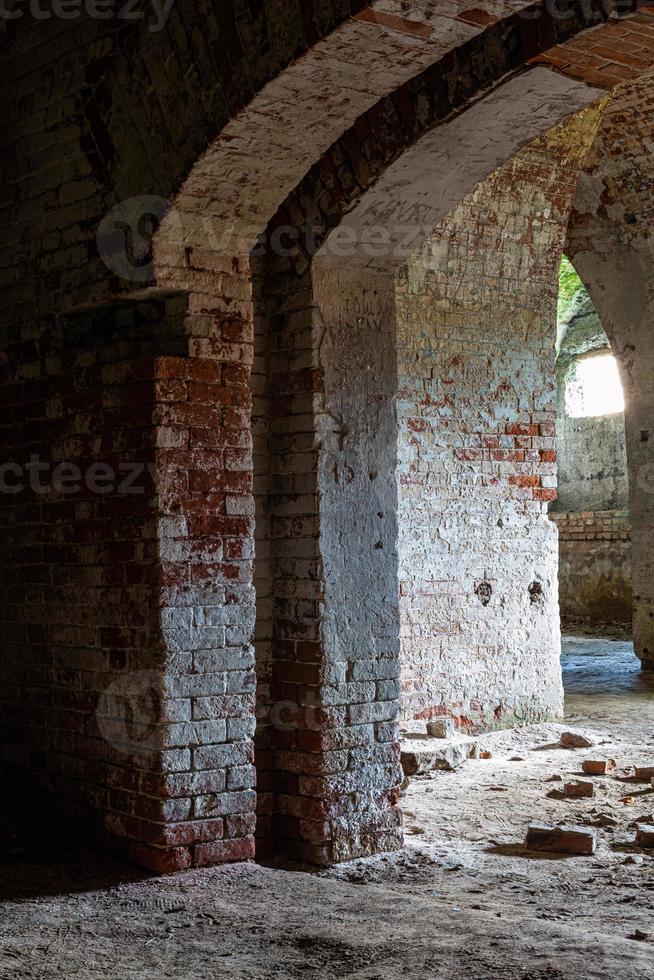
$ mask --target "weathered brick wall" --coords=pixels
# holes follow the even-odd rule
[[[374,591],[375,581],[370,568],[365,583],[353,583],[354,568],[345,560],[343,547],[356,557],[359,539],[344,519],[352,501],[348,468],[336,450],[345,434],[339,428],[332,397],[339,397],[342,366],[338,366],[351,348],[339,343],[336,354],[324,319],[315,313],[321,286],[308,271],[296,276],[283,261],[261,282],[257,308],[269,312],[256,333],[255,377],[257,396],[257,475],[261,491],[258,506],[264,550],[257,557],[255,581],[265,580],[270,598],[258,615],[257,672],[264,682],[258,690],[257,765],[259,782],[259,850],[279,848],[301,859],[323,864],[397,847],[401,841],[398,788],[401,777],[396,731],[398,663],[389,637],[387,665],[366,629],[371,619],[362,615],[359,630],[356,620],[360,589]],[[335,311],[332,305],[324,311],[329,319]],[[391,506],[387,520],[395,519]],[[353,369],[352,381],[361,376]]]
[[[0,65],[6,98],[2,99],[2,156],[5,178],[2,189],[0,270],[14,312],[27,316],[111,296],[127,287],[105,266],[95,244],[97,226],[112,207],[135,196],[154,195],[165,200],[172,199],[193,165],[231,118],[244,108],[264,85],[286,69],[292,61],[366,5],[365,0],[328,0],[317,5],[300,0],[269,0],[245,4],[228,0],[176,0],[161,31],[151,32],[152,11],[146,3],[147,19],[52,18],[36,20],[22,4],[23,17],[0,20]]]
[[[342,771],[329,776],[328,785],[340,793],[340,817],[335,824],[335,844],[343,857],[397,847],[401,841],[400,818],[397,802],[402,774],[399,766],[398,725],[400,684],[397,540],[397,494],[395,478],[397,434],[395,395],[397,389],[395,315],[392,275],[357,268],[343,269],[321,264],[319,259],[314,263],[313,286],[315,300],[314,329],[320,333],[318,348],[324,388],[318,406],[319,461],[318,470],[320,549],[324,586],[324,609],[321,627],[330,702],[339,706],[340,731],[332,733],[330,745],[342,751],[331,753]]]
[[[201,865],[253,857],[256,803],[254,762],[255,696],[254,648],[255,598],[252,584],[254,548],[250,374],[253,352],[249,287],[236,298],[238,279],[230,287],[222,280],[220,295],[191,293],[184,325],[187,348],[186,357],[170,360],[163,367],[169,387],[157,406],[160,552],[163,635],[167,653],[166,684],[186,722],[179,734],[192,749],[179,785],[192,807],[180,841],[192,848],[179,859]]]
[[[564,315],[559,317],[558,330],[557,378],[558,400],[557,418],[558,498],[552,509],[571,512],[582,511],[627,509],[629,497],[624,411],[585,416],[573,409],[580,397],[579,375],[587,357],[612,357],[612,351],[598,315],[586,290],[582,288],[577,293]],[[610,405],[603,400],[600,407],[605,411]]]
[[[232,310],[224,317],[214,303],[189,311],[187,297],[127,305],[56,320],[35,339],[10,346],[5,364],[3,440],[12,461],[2,472],[6,484],[3,582],[2,761],[23,778],[34,802],[99,832],[110,832],[133,859],[160,871],[252,856],[255,806],[253,753],[254,701],[251,462],[249,365],[253,346]],[[42,490],[32,490],[24,468],[32,461],[43,462]]]
[[[362,855],[398,842],[397,782],[398,606],[395,452],[397,432],[392,410],[396,394],[394,277],[397,264],[391,247],[378,264],[334,260],[329,248],[312,263],[296,256],[296,273],[288,272],[289,261],[272,266],[261,291],[267,302],[270,391],[270,495],[273,616],[272,671],[274,704],[321,706],[311,719],[300,709],[296,730],[271,733],[274,751],[272,838],[293,854],[318,861]],[[271,227],[298,226],[315,213],[317,181],[320,207],[331,222],[362,190],[349,179],[355,173],[360,185],[371,184],[370,166],[382,167],[376,146],[392,159],[398,148],[382,126],[376,136],[371,130],[365,155],[352,156],[346,142],[329,152],[330,159],[293,194]],[[362,212],[368,214],[371,194],[402,210],[407,204],[407,181],[386,196],[385,181],[359,201]],[[538,112],[558,111],[561,99],[555,86],[549,106],[534,98]],[[496,152],[506,158],[512,145],[495,134]],[[347,214],[344,231],[357,230],[357,211]],[[408,169],[415,177],[422,173],[414,160]],[[435,171],[439,165],[425,153]]]
[[[184,313],[174,312],[176,348],[150,355],[146,392],[138,388],[128,341],[109,356],[125,373],[102,379],[111,389],[108,404],[82,372],[105,357],[106,345],[92,333],[82,355],[59,372],[46,355],[49,316],[132,292],[153,281],[153,269],[145,277],[107,267],[95,241],[99,223],[110,207],[135,195],[174,196],[193,164],[259,89],[323,34],[335,40],[334,63],[322,48],[302,85],[280,86],[241,123],[241,170],[231,178],[248,196],[229,199],[225,220],[247,216],[237,230],[258,233],[295,185],[302,189],[288,200],[283,223],[316,215],[331,224],[416,137],[543,49],[606,17],[604,5],[576,5],[572,18],[507,19],[500,3],[488,28],[461,14],[457,4],[444,15],[425,4],[428,38],[375,22],[347,21],[341,33],[331,29],[363,4],[325,3],[317,7],[278,0],[247,6],[177,1],[164,31],[150,35],[142,24],[22,19],[0,24],[8,99],[3,110],[3,157],[10,174],[2,196],[2,342],[11,410],[35,422],[31,443],[9,432],[6,445],[17,459],[26,444],[47,455],[59,436],[77,435],[74,406],[61,413],[56,400],[68,397],[71,371],[75,393],[87,398],[91,431],[116,418],[108,442],[93,442],[93,461],[109,450],[128,460],[134,420],[141,421],[139,452],[151,460],[157,483],[154,517],[130,500],[129,520],[138,526],[115,553],[111,513],[101,510],[92,547],[108,550],[110,571],[96,571],[96,555],[77,540],[68,563],[44,536],[55,521],[43,508],[23,521],[20,502],[13,506],[6,567],[7,635],[11,640],[9,664],[18,662],[20,649],[35,650],[49,670],[37,696],[67,716],[46,746],[64,746],[67,764],[82,774],[63,783],[61,759],[16,753],[15,719],[25,714],[25,744],[33,748],[40,727],[19,665],[2,708],[13,723],[3,729],[9,758],[30,770],[44,801],[69,812],[72,800],[79,820],[131,841],[131,855],[151,867],[169,869],[251,856],[253,852],[254,631],[252,446],[250,412],[253,336],[266,334],[258,318],[274,308],[253,310],[247,250],[221,250],[214,237],[184,225],[180,238],[164,240],[155,265],[158,286],[186,292]],[[272,621],[262,610],[259,637],[264,677],[269,669],[278,690],[271,697],[297,703],[302,686],[317,694],[317,711],[278,741],[267,763],[275,774],[276,796],[262,790],[262,813],[277,812],[277,839],[295,843],[299,854],[321,862],[378,849],[397,839],[396,791],[391,763],[370,766],[366,747],[345,757],[339,739],[373,720],[378,757],[394,751],[394,736],[374,714],[387,701],[370,687],[352,704],[351,677],[332,694],[331,649],[318,634],[323,573],[317,541],[317,474],[285,469],[286,418],[316,414],[323,381],[302,358],[313,347],[293,318],[311,308],[302,276],[285,268],[270,330],[280,336],[280,364],[273,366],[269,477],[271,545],[270,594],[275,594],[275,671],[265,665]],[[119,681],[109,706],[120,714],[133,697],[132,675],[154,668],[156,704],[167,704],[155,723],[156,752],[127,755],[99,780],[88,778],[98,761],[113,767],[113,740],[83,741],[78,728],[93,728],[100,692],[80,663],[94,663],[98,630],[107,629],[96,661],[105,668],[115,640],[118,653],[105,680]],[[83,588],[124,572],[123,583],[135,588],[113,619],[114,595],[99,595],[65,627],[58,618],[57,575],[81,576]],[[201,214],[211,201],[222,172],[214,159],[185,186]],[[265,131],[261,110],[285,138],[262,180],[261,154],[249,136]],[[364,791],[374,804],[371,821],[360,821],[349,774],[370,780]],[[84,530],[85,512],[66,503],[58,539]],[[356,53],[359,80],[351,87],[341,85],[342,67]],[[147,315],[158,345],[169,310]],[[384,12],[401,15],[404,5],[387,0]],[[112,801],[113,781],[132,796]],[[22,385],[19,404],[11,401],[15,382]],[[318,464],[314,427],[307,438]]]
[[[252,4],[206,0],[175,0],[163,29],[152,33],[148,20],[32,18],[25,9],[18,19],[0,18],[0,62],[7,95],[1,108],[5,181],[2,190],[0,270],[14,309],[26,315],[107,298],[130,287],[101,260],[95,242],[97,227],[110,209],[131,198],[153,195],[165,201],[173,199],[196,163],[233,118],[249,105],[262,88],[314,45],[321,49],[306,75],[296,70],[301,82],[281,87],[265,105],[285,158],[271,169],[259,199],[252,180],[248,199],[266,201],[272,212],[320,155],[367,109],[464,42],[483,37],[488,25],[463,16],[460,3],[435,8],[429,1],[415,5],[412,14],[427,30],[427,35],[399,29],[404,5],[398,0],[383,0],[375,5],[388,15],[376,22],[353,19],[370,4],[363,0],[266,0]],[[511,22],[506,52],[491,37],[488,61],[520,63],[554,42],[606,18],[607,10],[598,2],[574,5],[573,16],[553,22],[550,16]],[[526,4],[494,0],[489,5],[490,29]],[[243,128],[248,135],[263,128],[258,107]],[[244,223],[258,234],[266,228],[252,212]],[[254,146],[244,165],[252,177],[258,155]],[[220,171],[214,173],[214,189],[225,198]],[[341,85],[344,64],[348,66],[349,85]],[[201,205],[212,213],[210,193]],[[486,76],[493,66],[478,59]],[[264,142],[267,158],[271,158],[270,140]]]
[[[631,623],[633,600],[631,578],[631,525],[628,511],[557,512],[550,515],[559,530],[561,613],[563,620],[581,620],[600,623]]]
[[[611,348],[597,313],[586,290],[580,289],[563,318],[559,317],[557,369],[558,403],[557,422],[558,496],[549,513],[559,529],[560,570],[559,577],[561,614],[564,621],[584,619],[590,623],[630,622],[632,617],[631,555],[629,511],[629,493],[624,410],[610,414],[575,417],[570,414],[569,394],[577,392],[577,373],[586,356],[611,356]]]
[[[484,47],[473,81],[459,84],[454,65],[445,57],[413,92],[372,106],[380,86],[390,88],[447,51],[454,37],[475,38],[480,28],[453,15],[442,35],[430,26],[428,43],[419,48],[373,21],[376,59],[386,67],[374,84],[360,44],[372,35],[358,24],[335,38],[336,57],[352,63],[353,87],[344,104],[339,90],[325,92],[317,80],[329,67],[324,50],[317,49],[229,126],[190,175],[156,241],[155,264],[159,283],[190,292],[190,311],[221,310],[239,317],[246,335],[257,337],[254,366],[257,539],[255,581],[258,591],[256,623],[258,820],[259,850],[280,847],[302,858],[324,863],[393,846],[398,843],[396,714],[397,669],[389,636],[385,635],[387,663],[376,663],[378,648],[343,650],[342,629],[352,628],[353,597],[344,586],[354,578],[332,551],[349,497],[326,493],[322,429],[329,414],[318,404],[327,381],[318,354],[321,343],[313,323],[313,287],[301,262],[294,276],[284,261],[255,270],[254,309],[246,307],[251,265],[246,256],[281,197],[303,173],[312,155],[326,154],[282,208],[269,228],[268,241],[273,242],[277,228],[302,229],[308,218],[328,226],[420,132],[465,103],[476,87],[500,78],[522,58],[522,23],[516,20],[471,47],[470,55]],[[245,636],[251,625],[251,606],[243,593],[241,611],[231,608],[232,622]],[[361,109],[369,110],[330,150],[328,142],[353,123]],[[366,134],[365,157],[354,148],[363,127]],[[189,330],[200,339],[207,326],[189,321]],[[274,169],[256,165],[265,154],[278,161]],[[547,111],[565,111],[556,96]],[[420,103],[420,117],[409,107],[411,97]],[[297,122],[299,97],[307,118]],[[171,604],[176,606],[175,585],[171,574]],[[214,637],[214,653],[219,657],[221,638]],[[358,636],[371,624],[362,616]],[[497,49],[498,37],[514,40]],[[310,119],[311,140],[302,136]],[[429,20],[437,27],[438,15],[432,10]]]
[[[280,270],[277,275],[260,281],[259,311],[267,326],[268,364],[269,388],[269,422],[267,451],[271,592],[271,618],[270,705],[275,707],[274,715],[265,716],[269,707],[263,702],[258,726],[269,750],[267,758],[271,793],[265,813],[272,845],[306,860],[329,864],[333,834],[330,819],[330,797],[325,788],[330,773],[339,771],[335,740],[344,720],[338,707],[323,699],[321,685],[333,683],[323,652],[321,630],[323,579],[319,542],[319,521],[316,478],[317,456],[315,397],[321,385],[311,334],[311,284],[309,276],[290,276]]]
[[[651,380],[654,369],[651,341],[653,248],[651,234],[654,205],[652,198],[652,110],[654,103],[651,75],[619,88],[604,117],[578,187],[566,249],[588,288],[619,364],[626,402],[625,420],[632,536],[633,623],[636,652],[647,666],[654,664],[654,503],[654,406]]]
[[[559,461],[559,499],[555,508],[560,511],[593,510],[604,510],[628,507],[628,483],[624,417],[622,413],[606,416],[572,418],[558,414],[557,449]]]
[[[191,291],[190,307],[206,304],[205,294],[216,288],[213,301],[226,311],[235,305],[256,336],[255,364],[258,542],[262,557],[254,575],[267,600],[257,614],[256,657],[260,677],[257,748],[260,848],[278,846],[302,858],[323,863],[395,846],[399,842],[398,781],[396,730],[397,667],[388,635],[385,664],[377,648],[344,650],[343,627],[351,628],[355,597],[346,591],[342,557],[333,548],[348,498],[326,492],[331,478],[321,429],[330,417],[330,382],[321,364],[322,326],[314,323],[313,286],[303,259],[289,272],[289,261],[262,265],[255,276],[254,311],[240,308],[241,289],[246,289],[249,264],[238,249],[252,244],[252,234],[292,175],[280,168],[278,188],[272,188],[256,171],[251,184],[238,176],[239,169],[252,161],[252,145],[245,156],[240,142],[252,139],[242,120],[221,146],[219,140],[189,181],[178,201],[183,215],[165,224],[156,252],[158,278],[172,287]],[[461,105],[475,85],[457,87],[448,61],[434,69],[438,84],[417,120],[401,99],[370,110],[365,158],[354,151],[350,132],[335,145],[279,211],[268,230],[268,243],[280,227],[301,229],[308,218],[331,225],[379,171],[438,117]],[[226,214],[215,211],[210,226],[224,252],[214,253],[204,245],[202,211],[206,194],[220,184],[225,167],[229,172]],[[246,186],[253,192],[244,208],[231,195]],[[512,66],[513,53],[493,67],[499,77]],[[481,61],[478,84],[492,76],[491,65]],[[231,227],[229,206],[234,208],[238,221]],[[519,34],[517,21],[509,30]],[[350,605],[342,609],[344,594]]]
[[[466,728],[477,729],[556,716],[562,708],[559,666],[557,556],[556,534],[545,513],[556,496],[555,423],[556,419],[555,336],[558,269],[576,177],[599,118],[596,110],[590,110],[530,145],[467,197],[402,273],[398,286],[400,576],[405,716],[422,718],[448,713]]]
[[[153,408],[159,389],[158,363],[183,348],[181,327],[186,303],[183,299],[140,304],[47,321],[37,335],[14,333],[2,363],[3,398],[2,439],[6,462],[3,468],[2,656],[0,660],[1,739],[0,763],[11,768],[16,797],[94,830],[114,833],[134,858],[149,862],[148,845],[160,845],[186,811],[185,802],[166,798],[163,774],[177,772],[190,754],[187,742],[171,739],[165,722],[176,720],[176,710],[166,696],[163,680],[166,660],[158,607],[159,555],[156,497],[157,436]],[[136,713],[133,728],[121,694],[126,694]]]
[[[272,822],[275,789],[272,702],[274,619],[274,599],[272,554],[271,497],[271,443],[270,416],[272,395],[270,374],[271,340],[265,317],[259,314],[254,321],[254,349],[251,381],[252,387],[253,489],[255,500],[255,533],[254,548],[255,558],[253,578],[256,617],[254,638],[256,679],[256,712],[255,757],[257,789],[257,853],[260,857],[274,848]]]

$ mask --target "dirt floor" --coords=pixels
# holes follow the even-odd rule
[[[395,980],[403,977],[478,980],[637,980],[654,977],[654,853],[634,847],[634,820],[654,815],[654,789],[633,780],[630,767],[654,762],[654,683],[641,674],[629,642],[583,637],[565,639],[563,660],[567,697],[567,725],[547,725],[484,737],[493,757],[467,760],[456,772],[435,772],[413,779],[404,798],[407,841],[405,852],[356,862],[319,874],[296,869],[244,865],[151,879],[106,858],[30,833],[30,850],[18,843],[0,866],[0,978],[9,980],[64,978],[128,980],[198,980],[206,978],[356,978],[360,980]],[[600,846],[593,857],[540,856],[526,851],[522,843],[529,821],[566,822],[596,826]],[[595,778],[597,798],[571,801],[558,798],[561,783],[548,781],[554,775],[577,777],[583,758],[615,757],[619,768],[612,776]],[[592,734],[597,743],[592,749],[566,750],[556,746],[561,732],[574,726]]]

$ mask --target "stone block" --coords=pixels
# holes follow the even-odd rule
[[[654,824],[638,824],[636,832],[636,844],[645,848],[654,848]]]
[[[453,740],[437,748],[433,745],[423,746],[418,745],[409,741],[401,743],[401,763],[404,774],[408,777],[437,770],[454,771],[464,764],[471,756],[477,744],[471,739],[463,738]]]
[[[453,738],[456,734],[456,727],[452,719],[448,718],[443,718],[429,721],[426,727],[428,735],[433,738],[444,739]]]
[[[527,848],[538,851],[575,855],[591,855],[595,853],[597,842],[596,834],[594,830],[574,825],[551,826],[538,823],[534,823],[529,826],[525,842]]]
[[[564,748],[586,748],[593,747],[595,742],[590,736],[578,731],[570,731],[562,733],[560,740],[560,746]]]

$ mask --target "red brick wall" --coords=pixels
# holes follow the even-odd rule
[[[571,513],[555,512],[549,515],[558,527],[560,542],[589,541],[629,541],[631,534],[629,516],[628,512],[611,510],[592,512],[588,511]]]
[[[628,19],[617,20],[598,27],[577,38],[573,38],[532,59],[531,63],[549,65],[568,77],[584,80],[591,85],[608,89],[634,79],[638,74],[651,70],[654,65],[654,8],[650,7]]]

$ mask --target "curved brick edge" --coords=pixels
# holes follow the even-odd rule
[[[460,113],[498,84],[529,66],[538,55],[604,22],[610,13],[605,4],[599,1],[572,10],[569,18],[557,19],[538,2],[526,11],[492,23],[481,33],[454,50],[380,101],[360,117],[310,170],[298,186],[289,194],[266,229],[269,238],[281,227],[301,228],[309,219],[317,226],[316,247],[320,247],[329,233],[389,166],[431,129]],[[312,256],[300,242],[294,268],[299,274],[309,266]]]
[[[613,21],[598,31],[585,34],[564,45],[558,45],[531,60],[530,64],[539,64],[548,66],[568,77],[581,80],[591,85],[611,89],[633,79],[635,75],[650,70],[654,62],[654,12],[640,10],[634,16]]]

